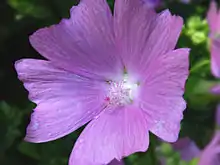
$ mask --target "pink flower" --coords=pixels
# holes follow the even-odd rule
[[[220,165],[220,161],[219,156],[220,152],[220,148],[219,144],[220,140],[220,132],[218,131],[217,131],[211,142],[206,146],[204,150],[200,150],[193,141],[192,141],[188,138],[183,138],[177,141],[173,146],[176,151],[180,152],[181,158],[186,161],[189,161],[197,157],[199,158],[199,162],[198,165]]]
[[[220,78],[220,42],[220,12],[218,11],[216,2],[213,0],[212,0],[210,6],[207,16],[207,18],[210,30],[210,41],[211,61],[211,68],[213,75],[219,78]]]
[[[220,131],[218,130],[217,130],[212,140],[205,148],[201,153],[198,165],[220,165],[220,156],[219,158],[220,152]],[[215,116],[216,125],[219,127],[220,125],[220,105],[218,105]]]
[[[182,160],[189,161],[196,157],[198,157],[200,153],[200,150],[192,140],[187,137],[180,139],[172,145],[174,150],[178,151],[179,152],[182,159]]]
[[[218,130],[215,135],[213,139],[206,147],[201,154],[200,157],[198,165],[219,165],[220,163],[219,155],[220,153],[220,148],[219,144],[220,140],[220,133]]]
[[[219,157],[220,151],[220,131],[217,131],[214,136],[211,142],[206,146],[204,150],[200,150],[193,141],[186,137],[186,138],[179,139],[178,141],[173,144],[173,148],[177,151],[180,152],[181,158],[186,161],[189,161],[193,159],[194,158],[199,157],[199,164],[197,165],[220,165],[220,161]],[[216,112],[216,123],[219,127],[220,123],[220,105],[219,105]]]
[[[199,156],[201,151],[200,150],[196,145],[190,138],[186,137],[178,139],[175,143],[171,143],[173,144],[171,145],[173,150],[174,151],[179,153],[181,159],[188,162],[189,161],[190,161],[196,157],[198,157]],[[166,161],[168,160],[166,156],[162,155],[159,159],[160,163],[160,165],[168,165],[170,164]],[[159,150],[161,150],[160,148]]]
[[[209,25],[211,36],[212,37],[216,37],[216,35],[220,33],[220,14],[218,10],[218,7],[215,1],[216,0],[211,0],[210,6],[209,9],[207,16],[207,20]]]
[[[211,43],[211,67],[212,73],[215,77],[220,78],[220,39],[211,39],[213,38],[210,39]],[[212,87],[210,91],[214,94],[220,94],[220,84],[217,84]]]
[[[119,160],[135,152],[147,150],[149,143],[149,131],[166,141],[173,142],[177,140],[181,121],[186,104],[183,97],[185,82],[188,76],[188,59],[189,49],[174,49],[183,25],[182,17],[172,16],[168,10],[157,14],[141,0],[116,0],[114,13],[113,17],[105,0],[82,0],[79,5],[72,8],[70,14],[70,19],[64,19],[57,25],[41,29],[34,33],[30,38],[31,45],[48,60],[24,59],[16,62],[15,66],[20,80],[24,82],[24,86],[29,92],[29,99],[38,104],[31,116],[31,121],[27,129],[25,140],[37,143],[51,141],[69,134],[90,121],[76,142],[69,161],[69,165],[101,165],[109,163],[113,159]]]

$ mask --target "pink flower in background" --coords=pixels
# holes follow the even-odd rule
[[[211,35],[209,36],[213,37],[216,37],[217,34],[220,33],[220,13],[219,13],[217,4],[215,0],[211,0],[210,6],[208,12],[207,16],[207,20],[209,25]]]
[[[197,158],[200,160],[199,161],[198,165],[220,165],[220,156],[219,158],[220,152],[220,131],[216,131],[216,132],[213,138],[209,144],[202,150],[198,148],[196,144],[189,138],[187,137],[179,139],[174,143],[172,145],[173,149],[178,152],[179,152],[182,160],[186,161],[190,161],[195,158]],[[220,126],[220,105],[219,105],[216,111],[216,115],[215,113],[216,118],[215,122],[218,127]],[[160,157],[161,165],[166,165],[166,158],[164,157]]]
[[[207,16],[208,23],[209,25],[210,33],[209,38],[210,36],[210,43],[211,59],[211,68],[213,75],[219,78],[220,78],[220,12],[218,11],[218,7],[215,1],[213,0],[212,0],[210,6]]]
[[[218,131],[217,131],[213,139],[206,147],[201,154],[200,157],[198,165],[220,165],[220,156],[219,158],[220,150],[220,132]]]
[[[183,138],[182,138],[178,140],[178,141],[173,144],[172,145],[174,150],[178,151],[179,152],[182,159],[182,160],[189,161],[196,157],[198,157],[200,153],[200,150],[192,140],[187,137]]]
[[[181,160],[187,161],[188,162],[195,158],[199,156],[201,151],[191,139],[187,137],[183,137],[185,138],[181,138],[176,141],[176,142],[171,144],[173,151],[178,152],[180,156]],[[168,160],[166,156],[164,155],[162,155],[159,160],[160,161],[160,165],[168,165],[170,164],[166,161]],[[161,150],[161,148],[158,149]]]
[[[215,77],[220,78],[220,40],[216,39],[211,39],[211,68],[212,72]],[[220,94],[220,84],[217,84],[212,87],[210,91],[214,94]]]
[[[176,142],[173,145],[174,150],[179,151],[182,159],[182,160],[189,161],[197,157],[199,158],[199,162],[198,165],[220,165],[220,161],[219,157],[220,151],[220,133],[218,130],[215,135],[211,141],[205,148],[204,150],[200,150],[193,141],[188,138],[184,138],[180,139]],[[163,163],[164,165],[166,164],[164,163]]]
[[[149,131],[168,142],[177,141],[180,128],[180,124],[186,104],[183,97],[185,82],[188,76],[188,59],[189,49],[180,49],[174,50],[182,28],[182,18],[173,15],[167,10],[158,15],[141,0],[115,0],[114,17],[105,0],[82,0],[79,5],[72,8],[70,14],[70,19],[64,19],[57,25],[41,29],[34,33],[30,38],[31,45],[48,60],[24,59],[16,62],[15,66],[20,80],[24,82],[24,86],[29,92],[29,99],[38,104],[31,116],[31,121],[27,129],[26,141],[37,143],[51,141],[62,137],[74,131],[90,121],[76,142],[69,161],[69,165],[100,165],[107,164],[114,159],[120,160],[124,157],[139,151],[146,151],[149,144]]]
[[[185,138],[180,139],[172,145],[174,150],[180,152],[181,158],[186,161],[189,161],[197,157],[199,158],[199,162],[198,165],[220,165],[220,156],[219,158],[220,150],[220,131],[216,131],[216,132],[213,138],[209,144],[204,148],[206,149],[201,150],[197,147],[195,143],[187,137]],[[217,116],[216,117],[215,121],[217,126],[220,126],[220,105],[218,105],[215,116]]]
[[[201,153],[199,158],[199,162],[198,165],[220,165],[220,131],[218,130],[217,130],[212,140],[205,148]],[[217,126],[219,127],[220,125],[220,105],[218,105],[215,116],[216,117],[215,120]]]

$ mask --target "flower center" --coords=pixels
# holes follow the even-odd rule
[[[135,97],[137,93],[137,90],[139,85],[138,81],[137,83],[132,83],[130,80],[129,82],[128,75],[126,74],[124,74],[123,80],[119,81],[120,82],[108,81],[108,82],[110,86],[109,88],[107,97],[105,99],[106,103],[107,101],[108,106],[122,106],[130,104],[132,104]]]

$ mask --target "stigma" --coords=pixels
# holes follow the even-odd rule
[[[135,82],[129,81],[129,78],[127,73],[123,75],[123,79],[122,80],[117,82],[115,81],[107,81],[107,82],[109,86],[105,100],[107,104],[107,106],[123,106],[127,105],[132,104],[137,96],[137,93],[139,85],[140,85],[139,82]]]

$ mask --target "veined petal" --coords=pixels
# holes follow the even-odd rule
[[[44,142],[54,140],[58,138],[62,137],[72,132],[88,122],[101,112],[104,107],[103,101],[105,96],[105,91],[104,82],[99,82],[86,78],[81,77],[65,71],[54,66],[49,61],[40,60],[24,59],[16,62],[15,66],[18,73],[19,79],[24,82],[24,86],[29,92],[29,99],[36,103],[37,106],[31,116],[31,120],[27,130],[26,140],[32,142]]]
[[[112,112],[108,111],[103,112],[98,118],[90,122],[80,136],[75,145],[70,158],[69,165],[82,165],[87,164],[84,162],[89,162],[94,163],[94,165],[104,164],[108,164],[111,160],[115,159],[120,160],[124,157],[129,155],[135,152],[142,151],[146,151],[148,147],[149,143],[149,137],[147,129],[146,122],[143,115],[141,111],[135,108],[131,107],[125,107],[116,109]]]
[[[145,112],[145,115],[150,131],[164,140],[169,142],[173,142],[177,140],[180,128],[180,122],[183,116],[183,112],[186,107],[186,104],[182,96],[184,92],[185,82],[188,76],[189,72],[189,60],[188,62],[189,49],[178,49],[165,55],[161,56],[153,61],[146,71],[145,79],[142,83],[140,96],[139,99],[141,109]]]
[[[36,32],[30,37],[30,41],[33,47],[42,55],[48,59],[53,62],[54,65],[58,66],[74,73],[88,77],[97,78],[114,78],[118,73],[123,71],[123,66],[122,66],[120,58],[116,52],[114,40],[113,23],[113,18],[110,10],[106,0],[82,0],[78,6],[74,6],[71,10],[71,15],[70,19],[63,19],[58,25],[54,25],[50,27],[41,29]]]
[[[128,71],[136,74],[139,73],[139,74],[144,73],[146,69],[153,59],[166,53],[174,49],[182,28],[183,22],[181,17],[174,16],[167,10],[157,15],[154,10],[149,7],[143,0],[116,0],[115,7],[114,15],[115,19],[114,21],[114,25],[116,36],[116,42],[124,63]]]

